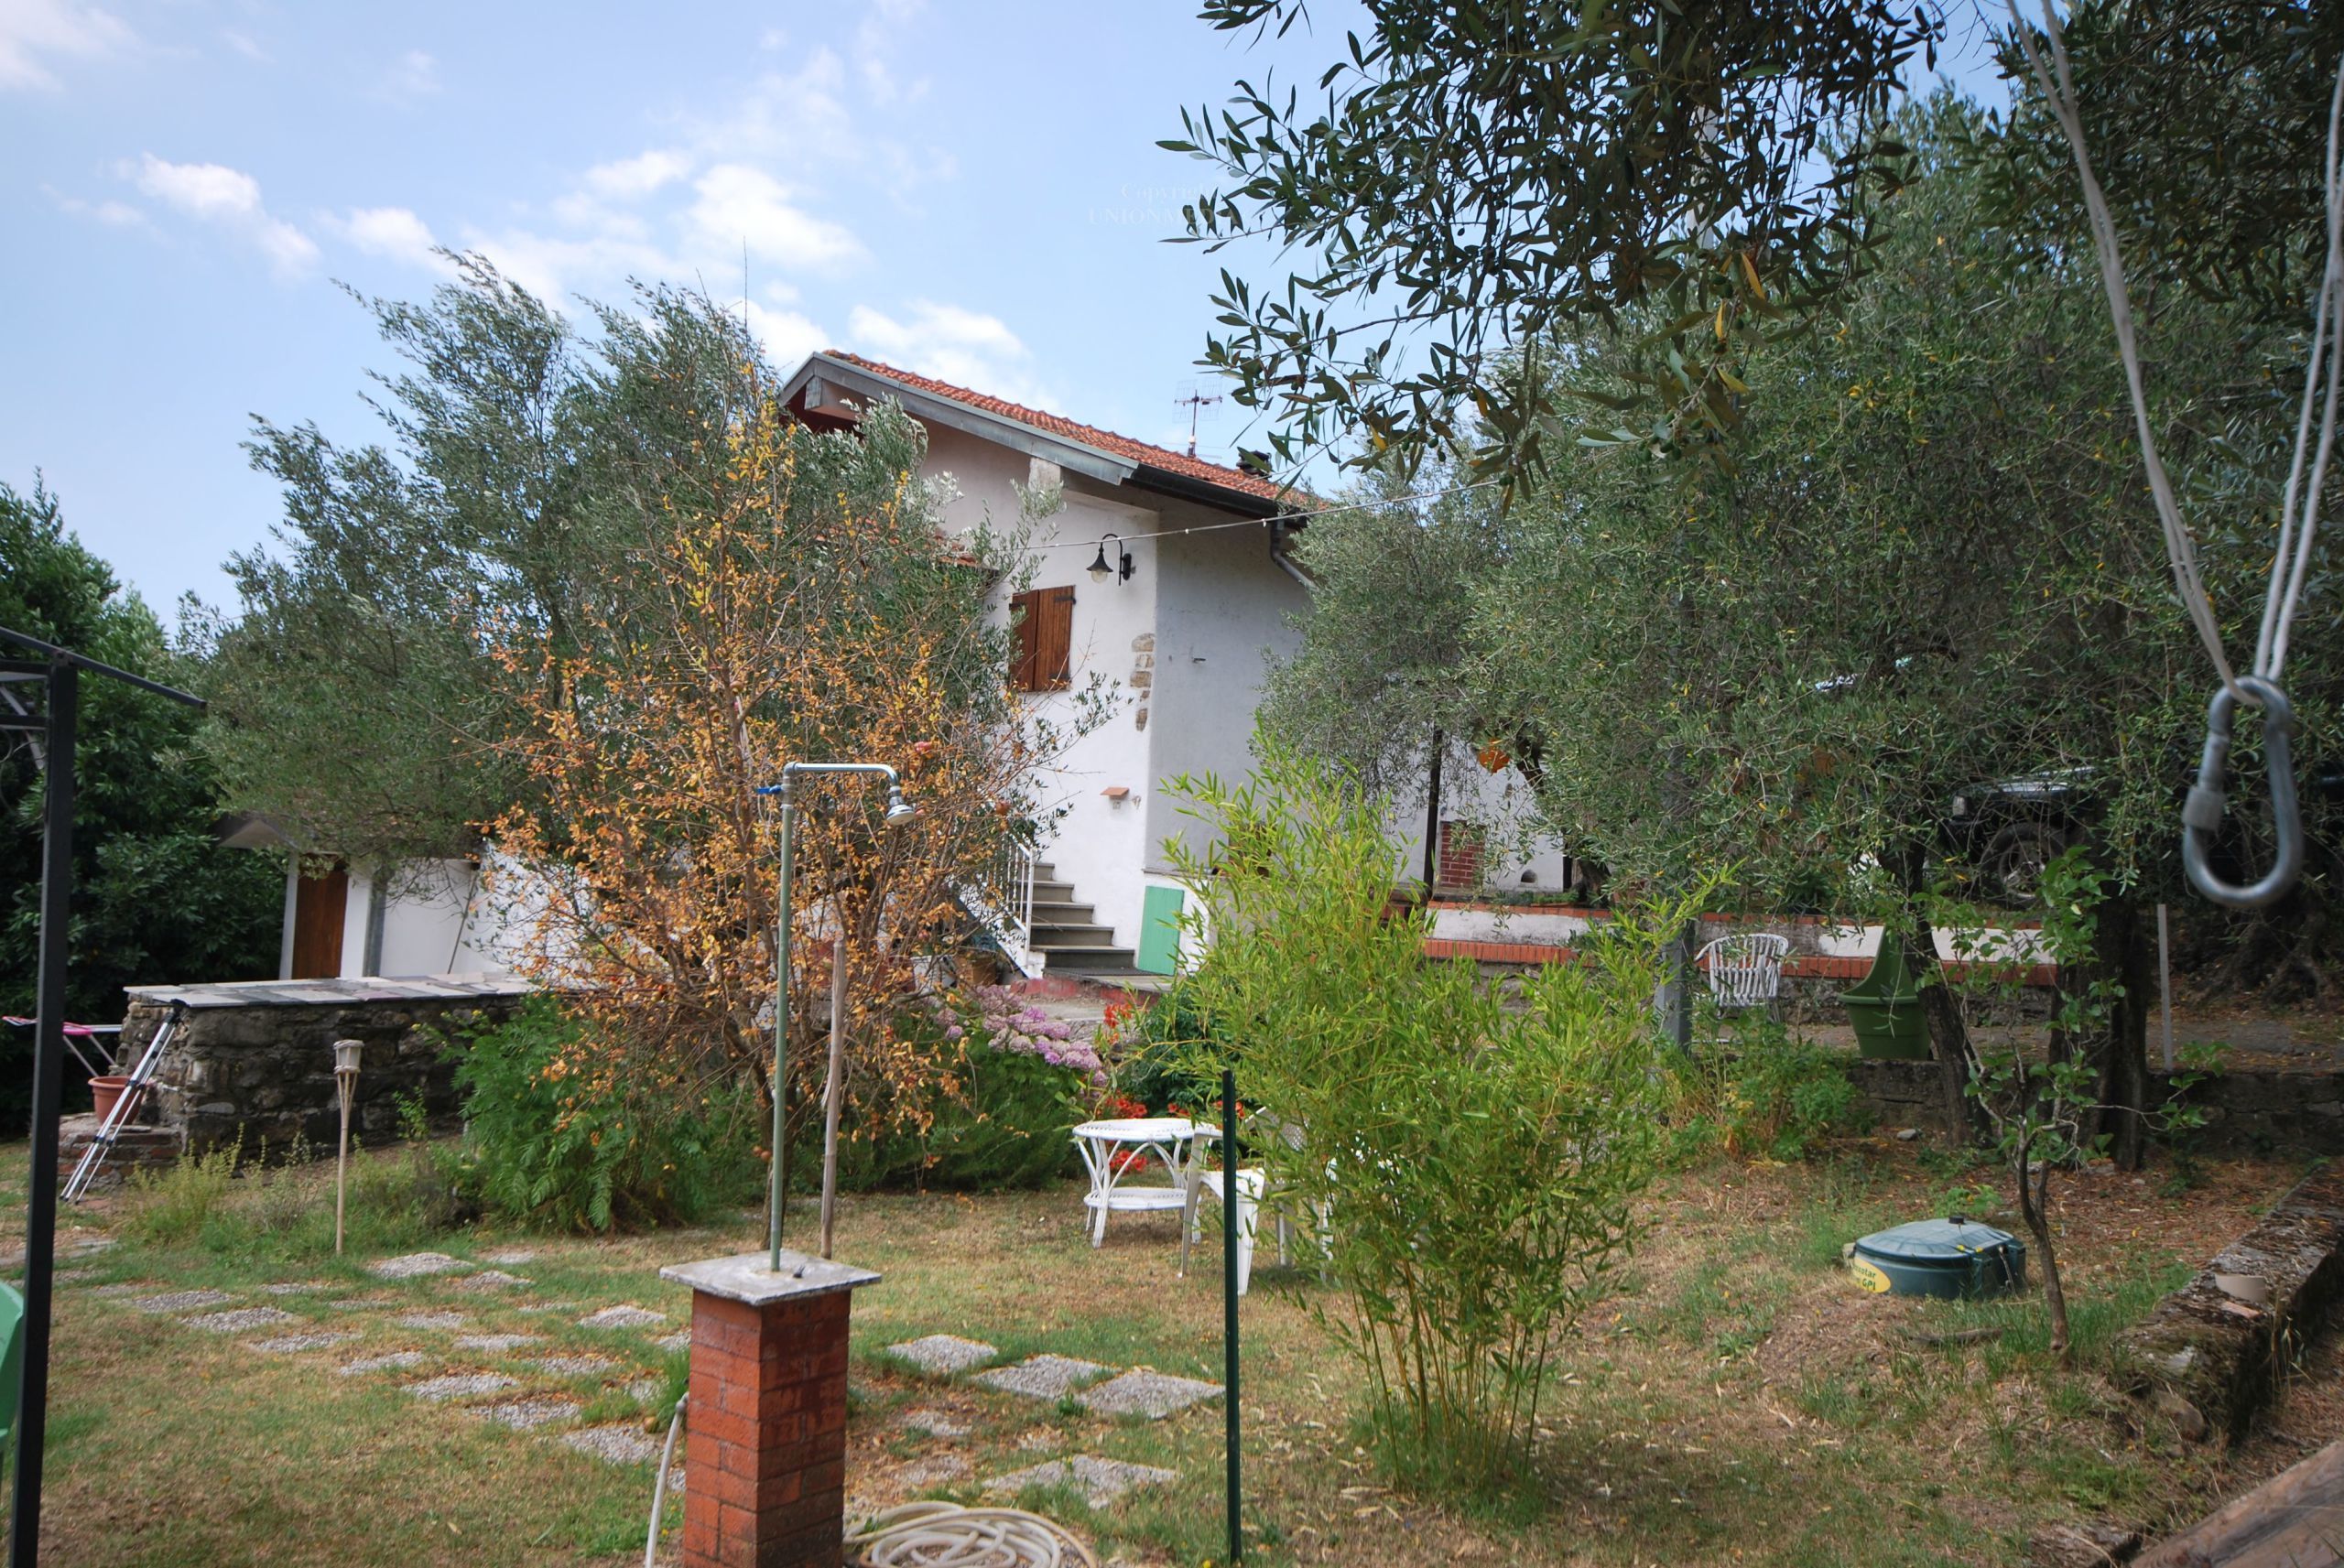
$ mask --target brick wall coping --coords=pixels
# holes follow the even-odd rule
[[[1527,965],[1576,962],[1576,951],[1567,946],[1540,943],[1512,943],[1427,937],[1423,944],[1426,956],[1439,958],[1462,957],[1484,963]],[[1869,973],[1873,961],[1870,956],[1789,955],[1783,959],[1782,973],[1787,979],[1837,979],[1855,981]],[[2023,984],[2047,989],[2056,983],[2056,966],[2047,964],[2024,965]],[[1965,978],[1975,968],[1990,974],[2016,968],[1990,963],[1974,966],[1961,960],[1947,960],[1940,967],[1948,978]]]
[[[781,1254],[783,1271],[779,1275],[769,1271],[770,1253],[764,1251],[662,1267],[660,1278],[689,1285],[695,1292],[760,1307],[785,1299],[844,1292],[882,1280],[880,1272],[786,1249]]]
[[[1427,906],[1433,910],[1473,911],[1503,914],[1559,915],[1596,922],[1614,918],[1612,910],[1545,903],[1515,903],[1492,900],[1435,898]],[[1863,928],[1879,922],[1806,914],[1766,915],[1709,912],[1696,916],[1700,922],[1712,925],[1744,925],[1755,927],[1778,926],[1822,926],[1844,930]],[[1998,920],[1991,923],[1992,929],[2011,931],[2042,929],[2040,919]]]
[[[231,982],[125,988],[134,1003],[183,1003],[191,1010],[286,1006],[349,1006],[356,1002],[450,1001],[526,995],[538,989],[532,981],[509,974],[470,973],[439,976]]]

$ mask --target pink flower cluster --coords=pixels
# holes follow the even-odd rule
[[[1052,1065],[1081,1072],[1097,1087],[1105,1087],[1109,1077],[1095,1049],[1090,1043],[1074,1040],[1066,1023],[1051,1018],[1038,1007],[1026,1006],[1006,986],[980,987],[973,994],[981,1028],[993,1049],[1038,1056]]]

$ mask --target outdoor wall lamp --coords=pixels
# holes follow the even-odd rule
[[[1105,582],[1112,573],[1119,582],[1130,580],[1134,571],[1133,557],[1124,549],[1119,535],[1111,532],[1101,538],[1093,561],[1087,569],[1093,582]],[[1116,565],[1111,567],[1105,546],[1107,540],[1114,540],[1117,545]]]
[[[783,1144],[787,1076],[787,1046],[790,1003],[793,858],[796,813],[792,789],[799,778],[819,774],[867,775],[885,780],[887,803],[883,820],[889,827],[901,827],[917,816],[917,808],[904,798],[896,769],[884,764],[848,762],[794,762],[785,765],[778,784],[755,787],[754,794],[776,797],[780,814],[776,936],[776,995],[774,1017],[773,1121],[770,1162],[768,1228],[770,1272],[780,1273],[784,1175]],[[834,1142],[839,1115],[839,1083],[842,1071],[843,1032],[834,1016],[826,1106],[826,1146]],[[825,1215],[830,1212],[829,1173],[826,1160]],[[844,931],[842,919],[835,941],[843,953]],[[827,1223],[823,1256],[829,1254]]]

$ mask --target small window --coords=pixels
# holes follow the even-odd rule
[[[1071,586],[1036,589],[1014,595],[1010,600],[1013,616],[1012,684],[1017,690],[1030,692],[1069,689],[1070,683],[1071,617],[1075,592]]]

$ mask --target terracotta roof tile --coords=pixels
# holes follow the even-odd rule
[[[1288,491],[1272,479],[1197,458],[852,354],[832,350],[824,355],[920,393],[955,402],[1140,464],[1267,502],[1308,504],[1308,498],[1301,492]]]

